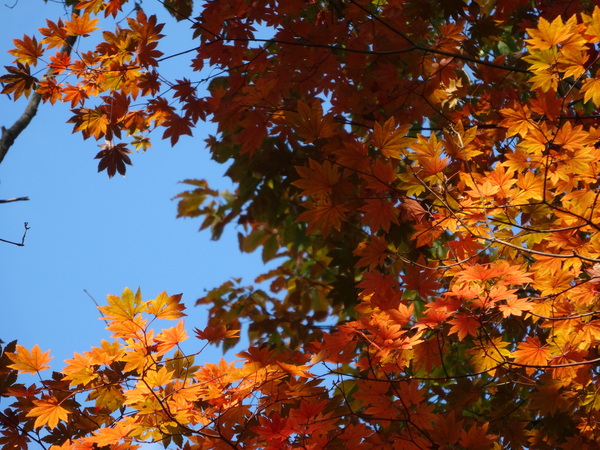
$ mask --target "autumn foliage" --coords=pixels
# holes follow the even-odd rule
[[[229,280],[197,301],[211,311],[206,328],[185,331],[181,296],[163,293],[148,301],[128,288],[99,308],[111,337],[93,349],[79,349],[60,371],[48,375],[49,352],[8,344],[0,359],[0,394],[11,402],[0,414],[2,448],[24,448],[36,441],[55,449],[136,448],[145,441],[183,449],[236,448],[369,449],[599,448],[600,444],[600,182],[600,8],[591,2],[496,0],[485,1],[361,0],[212,0],[191,9],[193,1],[165,1],[166,10],[191,28],[192,38],[176,57],[198,76],[168,79],[160,70],[174,59],[160,51],[164,20],[140,10],[122,20],[125,0],[78,1],[73,15],[14,41],[14,62],[0,78],[4,93],[17,98],[39,92],[46,103],[69,102],[73,131],[100,143],[99,170],[120,175],[157,138],[176,144],[204,121],[216,122],[219,131],[205,143],[215,161],[227,164],[236,192],[218,193],[202,180],[185,180],[186,190],[178,196],[179,217],[198,217],[217,239],[227,224],[238,223],[242,252],[260,251],[264,261],[278,261],[277,267],[256,279],[257,287]],[[200,365],[179,347],[185,339],[195,339],[199,353],[206,344],[234,347],[243,332],[251,344],[233,360]],[[40,374],[40,382],[23,384],[16,373]],[[40,67],[53,72],[40,80],[34,75]],[[78,41],[69,53],[63,47],[72,36]]]

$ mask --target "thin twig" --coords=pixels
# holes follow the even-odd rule
[[[24,244],[27,232],[30,228],[28,225],[28,222],[24,222],[24,227],[25,229],[23,234],[22,239],[20,243],[7,240],[3,239],[0,238],[0,241],[22,247],[26,244]]]
[[[99,304],[93,296],[85,289],[83,289],[84,293],[91,299],[98,309],[100,308],[100,306]],[[101,319],[107,324],[107,326],[109,325],[108,321],[104,318]]]

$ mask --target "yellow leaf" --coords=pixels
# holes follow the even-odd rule
[[[81,384],[86,384],[93,380],[98,376],[95,372],[91,355],[87,351],[85,355],[75,353],[73,359],[65,360],[68,365],[62,371],[65,375],[65,380],[71,380],[70,387],[72,387]]]
[[[600,106],[600,81],[599,77],[600,73],[597,72],[595,78],[589,78],[585,80],[581,90],[581,92],[584,92],[584,102],[589,102],[587,101],[592,100],[595,106]]]
[[[550,23],[542,17],[539,22],[537,30],[528,28],[527,31],[531,38],[526,40],[530,47],[536,49],[545,50],[558,45],[572,45],[576,43],[581,45],[584,41],[582,37],[577,35],[575,27],[577,18],[573,15],[565,25],[560,15]]]
[[[468,351],[472,355],[471,363],[477,372],[487,371],[495,368],[504,363],[506,357],[510,356],[510,351],[506,348],[510,343],[501,341],[501,337],[492,338],[492,341],[484,343],[480,346]]]
[[[596,5],[591,16],[586,14],[581,14],[582,19],[584,23],[588,26],[586,31],[586,35],[588,35],[588,43],[595,43],[600,42],[600,8]]]
[[[69,412],[61,406],[56,398],[51,397],[45,399],[37,400],[33,400],[35,407],[31,409],[27,415],[27,417],[36,417],[34,427],[37,428],[47,425],[51,429],[55,428],[60,420],[67,422]]]
[[[16,345],[17,353],[7,353],[8,357],[15,363],[7,367],[20,371],[18,373],[27,373],[34,374],[38,372],[49,368],[50,367],[47,363],[52,359],[49,355],[50,351],[49,350],[44,353],[42,353],[38,345],[34,346],[31,352],[21,345]]]
[[[168,296],[166,292],[163,292],[158,295],[156,299],[149,301],[147,311],[150,314],[154,315],[159,319],[175,320],[186,315],[182,311],[186,308],[181,302],[182,294],[172,295],[174,296]]]
[[[99,307],[99,309],[104,315],[106,319],[120,321],[133,319],[138,314],[143,312],[146,308],[146,304],[142,302],[141,294],[139,288],[134,297],[133,293],[129,288],[125,288],[121,298],[114,295],[108,295],[107,298],[109,305]]]
[[[171,381],[173,376],[173,371],[169,371],[164,365],[158,371],[151,369],[145,372],[144,384],[151,388],[159,387],[165,385]]]

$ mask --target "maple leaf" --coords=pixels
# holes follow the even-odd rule
[[[216,327],[208,326],[203,330],[196,328],[195,332],[198,339],[207,340],[209,343],[218,344],[227,339],[239,338],[239,330],[227,330],[226,325],[220,325]]]
[[[19,429],[15,428],[8,428],[3,430],[3,434],[0,438],[0,444],[2,444],[4,448],[8,448],[18,450],[28,450],[30,440],[26,433],[22,433]]]
[[[40,33],[45,36],[40,43],[45,44],[47,49],[51,49],[57,47],[62,47],[66,42],[67,35],[67,31],[65,30],[63,21],[60,18],[56,23],[47,19],[46,18],[46,22],[48,26],[47,28],[43,27],[39,29]]]
[[[395,122],[393,116],[382,125],[376,122],[371,138],[372,145],[380,150],[384,156],[389,158],[400,159],[403,155],[405,151],[415,140],[406,136],[410,128],[410,125],[406,125],[396,128]]]
[[[74,123],[74,132],[81,131],[85,140],[93,135],[95,139],[99,139],[107,134],[108,128],[110,121],[108,117],[103,110],[99,109],[78,108],[80,109],[74,109],[75,115],[69,119],[69,122]]]
[[[342,223],[346,216],[347,208],[342,205],[336,205],[328,199],[315,203],[305,203],[304,206],[309,210],[302,212],[295,221],[300,222],[307,221],[308,225],[306,233],[310,234],[316,231],[320,231],[323,236],[327,236],[334,229],[339,231]]]
[[[109,178],[112,178],[117,172],[124,176],[126,172],[126,165],[132,165],[130,158],[127,155],[132,152],[127,148],[127,144],[123,143],[113,144],[112,141],[106,141],[106,143],[98,146],[102,149],[96,156],[95,159],[100,159],[98,166],[98,173],[106,169]]]
[[[285,363],[280,361],[276,361],[276,365],[285,372],[291,375],[304,378],[313,378],[314,375],[307,371],[312,367],[309,365],[297,365]]]
[[[75,353],[73,359],[65,360],[67,366],[62,371],[65,375],[65,380],[71,380],[70,387],[82,384],[86,384],[98,377],[98,375],[93,367],[93,357],[89,354],[83,355]]]
[[[31,409],[26,416],[36,418],[34,425],[35,429],[46,425],[51,429],[55,428],[58,424],[59,421],[67,421],[69,412],[68,410],[61,406],[60,402],[55,397],[50,397],[39,400],[33,400],[33,402],[36,406]]]
[[[84,442],[92,444],[96,444],[101,447],[104,446],[109,446],[127,439],[130,434],[135,428],[134,424],[129,421],[119,421],[112,427],[105,427],[95,431],[93,436],[87,437],[83,439]],[[136,448],[139,446],[133,446]]]
[[[81,15],[73,14],[71,21],[66,21],[64,25],[64,29],[68,35],[73,36],[87,36],[95,30],[100,29],[96,25],[100,19],[91,19],[89,14],[85,13]]]
[[[179,21],[187,19],[191,16],[193,9],[193,0],[166,0],[164,3],[165,8]]]
[[[85,90],[72,85],[68,85],[62,88],[62,90],[64,95],[63,100],[64,102],[71,101],[71,107],[74,109],[77,104],[82,104],[89,96]]]
[[[522,137],[526,136],[530,129],[536,128],[533,121],[528,106],[516,105],[517,109],[505,108],[500,110],[500,112],[505,118],[501,121],[499,125],[508,128],[507,134],[509,137],[518,134]]]
[[[176,346],[177,346],[188,338],[186,331],[184,329],[184,323],[181,319],[176,326],[167,329],[163,329],[161,333],[156,336],[156,340],[158,344],[157,354],[162,355]]]
[[[546,366],[551,357],[550,353],[546,345],[542,345],[538,337],[526,337],[525,342],[521,342],[517,344],[517,349],[512,354],[515,358],[514,362],[522,364],[537,366]],[[535,368],[527,368],[527,373],[530,375],[537,369]]]
[[[434,267],[428,268],[422,266],[426,264],[423,258],[422,258],[417,261],[417,264],[410,264],[405,267],[405,274],[401,276],[406,289],[417,291],[420,297],[425,298],[435,294],[442,285],[439,282],[439,276]]]
[[[587,145],[593,143],[589,133],[585,132],[582,126],[577,126],[573,127],[570,122],[566,122],[557,132],[554,138],[554,143],[561,146],[566,150],[572,152],[583,149]]]
[[[166,292],[162,292],[153,300],[149,300],[146,312],[149,314],[155,315],[157,319],[162,319],[175,320],[186,315],[182,312],[185,308],[185,305],[181,303],[182,294],[178,294],[173,296],[168,296]]]
[[[162,125],[166,128],[163,134],[162,138],[164,139],[170,136],[171,145],[174,146],[182,135],[192,136],[191,127],[192,123],[190,119],[186,117],[182,117],[175,113],[171,112],[166,119]]]
[[[481,324],[480,320],[475,316],[461,313],[459,313],[452,319],[447,322],[453,326],[450,329],[449,334],[457,334],[460,341],[464,340],[467,335],[477,337]]]
[[[584,94],[584,102],[592,101],[596,107],[600,106],[600,73],[597,72],[595,78],[588,78],[584,80],[581,90]]]
[[[503,312],[502,313],[504,317],[508,317],[512,315],[520,316],[523,312],[531,309],[532,305],[528,303],[526,299],[521,298],[517,298],[515,295],[511,298],[506,299],[506,304],[502,304],[498,305],[498,309]]]
[[[48,364],[51,359],[49,350],[43,354],[37,344],[32,348],[31,352],[21,345],[16,345],[16,353],[7,353],[8,357],[14,364],[8,366],[8,367],[19,371],[19,373],[29,373],[34,374],[40,371],[46,370],[50,367]]]
[[[460,444],[465,448],[472,450],[480,450],[489,449],[493,444],[496,438],[497,437],[488,433],[489,423],[485,423],[482,425],[472,425],[468,431],[461,430]]]
[[[387,232],[389,232],[392,223],[399,224],[399,213],[398,209],[393,202],[385,199],[367,199],[364,205],[359,208],[364,213],[362,221],[364,224],[369,226],[372,232],[382,229]]]
[[[536,391],[531,393],[530,396],[532,403],[532,407],[537,410],[542,414],[547,414],[554,415],[557,410],[562,410],[567,400],[563,394],[562,389],[562,381],[555,379],[546,379],[548,378],[544,379],[543,378],[544,384],[536,387]]]
[[[149,42],[141,41],[136,50],[137,52],[137,61],[140,66],[146,68],[154,66],[158,66],[158,59],[162,57],[164,54],[163,52],[156,49],[158,46],[158,42]]]
[[[272,445],[275,444],[280,444],[287,440],[288,437],[293,433],[293,429],[288,426],[288,418],[282,418],[278,413],[274,413],[270,416],[259,416],[259,425],[253,428],[254,431],[265,439]]]
[[[38,43],[36,37],[30,38],[29,36],[25,35],[22,40],[18,39],[13,39],[13,42],[16,48],[8,52],[15,57],[15,63],[23,63],[23,64],[36,66],[39,58],[43,55],[42,45]]]
[[[285,112],[285,119],[296,131],[299,137],[303,139],[307,145],[321,138],[327,138],[333,136],[337,128],[332,114],[329,113],[323,116],[323,112],[322,105],[320,100],[314,100],[310,106],[300,100],[297,104],[298,112]]]
[[[367,242],[361,242],[358,248],[354,250],[354,254],[360,257],[359,261],[356,263],[356,267],[363,267],[368,266],[370,271],[371,270],[378,266],[383,266],[386,258],[387,258],[387,243],[385,239],[374,236]]]
[[[146,303],[142,301],[141,293],[139,289],[134,296],[133,292],[128,288],[125,288],[120,298],[114,295],[108,295],[107,298],[109,305],[97,307],[108,321],[118,321],[131,320],[139,314],[145,311],[147,307]]]
[[[37,91],[41,96],[44,102],[48,101],[52,104],[62,99],[62,88],[57,82],[55,78],[45,78],[39,82]]]
[[[573,16],[564,24],[562,18],[558,16],[551,22],[542,17],[540,19],[537,28],[528,28],[527,33],[532,37],[525,40],[533,49],[546,50],[559,45],[581,45],[585,42],[581,36],[575,33],[575,28],[576,18]]]
[[[291,183],[297,187],[303,189],[302,196],[322,196],[326,194],[331,194],[335,185],[341,180],[341,174],[339,168],[335,166],[329,161],[325,161],[321,164],[313,159],[308,160],[309,167],[296,166],[295,168],[301,178]]]
[[[482,342],[479,346],[472,349],[467,352],[472,355],[471,362],[477,372],[481,372],[496,368],[503,364],[506,357],[510,356],[510,350],[506,347],[510,346],[508,342],[502,341],[502,337],[495,337],[489,342]]]
[[[34,90],[38,81],[37,79],[30,74],[30,69],[29,65],[24,65],[21,63],[17,63],[17,67],[4,66],[8,73],[0,77],[0,82],[4,84],[2,91],[0,93],[5,94],[13,94],[16,101],[21,95],[23,95],[28,98],[32,90]]]

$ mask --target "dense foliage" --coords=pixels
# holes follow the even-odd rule
[[[45,103],[71,103],[73,131],[104,142],[97,156],[100,171],[124,174],[135,150],[149,150],[151,137],[167,139],[174,145],[204,120],[216,122],[219,132],[205,143],[215,161],[228,164],[236,192],[217,193],[203,180],[186,180],[187,190],[179,195],[179,217],[197,217],[216,239],[230,222],[241,225],[240,248],[280,265],[257,279],[269,290],[228,282],[197,301],[211,309],[207,328],[194,330],[199,350],[208,342],[230,348],[245,331],[252,345],[233,362],[198,365],[178,347],[186,339],[181,298],[164,293],[149,301],[127,289],[100,308],[112,337],[96,348],[76,354],[64,369],[28,387],[18,381],[17,372],[36,374],[48,368],[49,353],[9,344],[0,358],[0,393],[14,402],[0,414],[3,448],[25,448],[33,440],[63,449],[134,448],[141,442],[159,441],[177,448],[467,448],[596,448],[600,443],[599,351],[600,335],[600,114],[600,8],[587,1],[460,0],[452,1],[404,0],[211,0],[192,12],[192,1],[168,0],[164,6],[177,19],[190,24],[194,40],[182,44],[178,65],[185,58],[195,73],[212,67],[208,77],[168,79],[160,70],[174,59],[161,53],[162,20],[139,9],[123,21],[124,0],[76,1],[73,15],[14,41],[14,63],[0,79],[4,92],[16,98],[37,92]],[[51,71],[40,80],[32,74],[39,66]],[[155,333],[164,320],[178,321]]]

